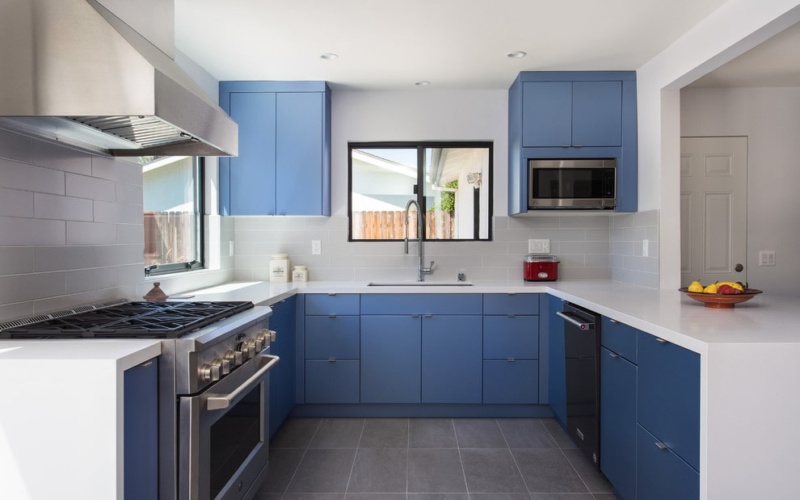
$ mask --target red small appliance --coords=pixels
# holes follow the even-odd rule
[[[525,281],[556,281],[558,278],[558,269],[559,261],[557,257],[552,255],[534,255],[527,255],[523,263],[523,272]]]

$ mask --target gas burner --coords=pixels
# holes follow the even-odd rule
[[[253,302],[126,302],[121,304],[41,321],[0,331],[0,338],[57,339],[80,338],[137,338],[170,339],[177,338],[217,321],[254,307]]]

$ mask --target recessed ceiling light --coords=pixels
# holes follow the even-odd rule
[[[527,53],[523,51],[514,51],[506,54],[506,57],[514,59],[517,58],[521,58],[526,57]]]
[[[320,55],[320,58],[326,60],[334,60],[338,59],[339,56],[337,54],[333,53],[322,53],[324,54]]]
[[[413,85],[422,87],[423,86],[427,86],[431,84],[431,82],[429,81],[418,81]]]

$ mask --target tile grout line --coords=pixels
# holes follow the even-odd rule
[[[459,458],[459,462],[461,467],[462,473],[462,477],[464,481],[465,489],[468,498],[470,498],[469,486],[466,479],[466,475],[464,466],[463,457],[461,453],[461,447],[459,442],[458,435],[455,424],[455,419],[451,418],[450,420],[456,442],[456,448],[458,452]]]
[[[529,488],[526,480],[517,461],[516,457],[513,452],[502,428],[502,427],[496,418],[495,421],[505,442],[513,461],[519,475],[522,480],[525,487],[527,493],[529,497],[532,497],[532,493]]]
[[[359,436],[359,440],[356,446],[353,462],[351,465],[351,469],[345,489],[343,495],[343,499],[346,498],[347,492],[349,488],[355,468],[355,464],[358,457],[359,451],[360,442],[363,437],[364,431],[366,424],[366,419],[362,417],[362,428]]]
[[[409,491],[410,462],[410,417],[405,420],[407,425],[406,429],[407,433],[406,448],[406,481],[405,494],[406,500],[408,499]]]
[[[289,487],[296,476],[301,464],[307,453],[314,438],[318,432],[322,424],[322,419],[320,419],[315,430],[304,449],[300,459],[295,467],[294,471],[284,490],[281,494],[282,499],[288,492]]]

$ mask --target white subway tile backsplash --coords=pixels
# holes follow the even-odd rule
[[[143,221],[138,224],[116,224],[116,238],[115,243],[124,245],[127,244],[138,244],[143,245],[144,239],[144,230]]]
[[[0,216],[23,217],[34,217],[34,193],[27,191],[0,188]]]
[[[96,266],[95,255],[92,248],[87,247],[65,246],[55,246],[45,247],[34,247],[32,254],[35,259],[35,270],[39,272],[61,271],[90,268]]]
[[[24,162],[30,162],[31,158],[32,142],[32,138],[0,128],[0,158],[4,158]]]
[[[143,219],[143,210],[142,205],[133,205],[117,203],[111,203],[103,201],[94,201],[94,222],[101,222],[110,223],[133,224],[142,223]]]
[[[0,247],[0,275],[11,275],[28,273],[34,271],[34,256],[32,247],[25,247],[19,246],[17,247]]]
[[[68,173],[66,175],[66,196],[114,202],[116,199],[116,188],[113,182],[103,179]]]
[[[36,245],[64,245],[66,242],[66,226],[64,221],[48,220],[42,220],[30,218],[4,217],[0,217],[0,245],[7,246],[14,246],[21,245],[25,246]]]
[[[116,201],[119,203],[137,205],[141,207],[143,206],[143,187],[139,185],[127,184],[118,184],[116,186]]]
[[[133,264],[138,264],[140,268],[144,267],[143,260],[144,248],[142,243],[136,244],[101,246],[94,247],[95,265],[99,267],[115,267]]]
[[[92,168],[92,176],[98,178],[104,179],[118,183],[130,184],[139,186],[143,185],[142,167],[138,163],[135,158],[115,158],[96,156],[91,156]]]
[[[66,293],[74,293],[90,291],[106,288],[114,288],[117,284],[117,269],[112,267],[96,268],[65,272],[66,284]]]
[[[64,172],[52,169],[39,167],[24,163],[5,159],[0,159],[0,186],[7,188],[62,195],[65,194],[65,176]]]
[[[0,303],[4,304],[9,303],[33,300],[51,296],[64,294],[66,289],[65,282],[65,274],[62,272],[55,272],[51,273],[35,273],[20,275],[0,277]]]
[[[54,144],[43,140],[33,139],[31,161],[31,163],[40,166],[83,175],[91,176],[91,155],[59,144]]]
[[[39,193],[34,193],[34,214],[36,218],[43,219],[71,220],[76,221],[91,221],[93,216],[93,201],[82,198],[76,198]]]
[[[116,237],[117,233],[115,224],[104,223],[88,222],[68,221],[66,224],[66,243],[70,245],[108,245],[116,243]]]

